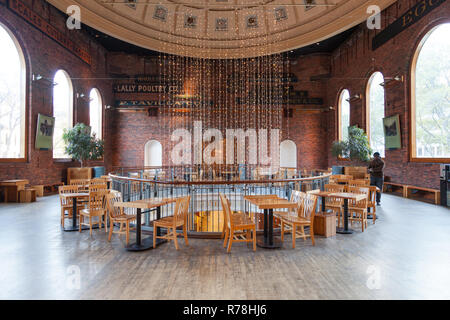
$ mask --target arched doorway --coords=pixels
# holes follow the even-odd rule
[[[144,165],[147,167],[158,167],[162,166],[162,146],[160,142],[155,140],[149,140],[145,145],[145,154]]]
[[[291,140],[284,140],[280,145],[280,166],[283,168],[297,168],[297,147],[295,143]]]

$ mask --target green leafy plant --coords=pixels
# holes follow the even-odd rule
[[[347,141],[336,141],[333,143],[331,151],[333,156],[337,157],[348,158],[351,160],[356,160],[366,162],[370,161],[370,159],[372,152],[367,135],[363,130],[355,126],[351,126],[348,130],[349,130],[348,139]]]
[[[90,127],[82,123],[77,123],[73,128],[68,130],[66,129],[64,130],[63,139],[66,145],[65,152],[73,158],[81,162],[81,167],[83,167],[85,161],[90,160],[97,160],[103,157],[104,149],[104,144],[103,140],[97,139],[95,135],[90,135]]]

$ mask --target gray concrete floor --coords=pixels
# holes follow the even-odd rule
[[[182,240],[180,250],[176,251],[172,243],[163,245],[154,250],[138,253],[127,252],[123,247],[124,238],[114,237],[110,244],[104,231],[95,231],[91,239],[88,231],[71,233],[62,232],[59,221],[59,201],[57,196],[41,198],[34,204],[0,204],[0,299],[450,299],[450,209],[388,195],[383,195],[382,207],[378,211],[380,218],[375,225],[370,224],[363,234],[355,224],[356,233],[349,235],[338,235],[332,238],[317,238],[316,247],[309,241],[298,240],[296,249],[292,249],[289,235],[282,250],[269,250],[259,249],[254,254],[246,244],[234,244],[230,255],[226,253],[219,240],[191,239],[187,248]]]

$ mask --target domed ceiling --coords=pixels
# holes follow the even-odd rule
[[[371,5],[378,5],[382,10],[396,1],[394,0],[46,0],[65,13],[70,5],[78,5],[81,9],[81,22],[114,37],[145,48],[161,52],[193,57],[212,58],[239,58],[266,55],[299,48],[325,39],[344,31],[362,22],[368,18],[367,8]]]

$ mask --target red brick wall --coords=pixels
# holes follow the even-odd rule
[[[66,176],[66,168],[71,167],[79,167],[79,162],[58,162],[53,160],[51,151],[40,151],[34,149],[36,127],[38,114],[52,115],[52,87],[42,81],[38,82],[31,82],[32,74],[40,74],[46,78],[52,78],[58,69],[63,68],[73,79],[74,95],[78,92],[88,96],[91,88],[95,87],[99,89],[103,97],[103,104],[112,104],[111,84],[104,80],[96,80],[96,78],[107,78],[106,69],[105,50],[98,45],[81,31],[69,31],[65,26],[65,18],[60,12],[43,1],[23,0],[27,5],[59,30],[76,42],[86,44],[90,50],[92,58],[92,65],[88,65],[70,52],[33,27],[7,8],[6,1],[0,0],[0,22],[12,31],[22,46],[27,64],[27,97],[26,106],[29,129],[27,133],[27,148],[28,155],[26,163],[0,163],[0,180],[27,178],[33,184],[53,184],[64,180]],[[74,97],[74,123],[83,122],[89,124],[89,102]],[[94,165],[103,165],[103,161],[94,163]],[[106,113],[103,121],[108,122]],[[107,152],[105,159],[110,156]]]
[[[174,145],[170,140],[170,128],[173,128],[175,123],[188,123],[192,120],[180,116],[175,118],[163,117],[150,117],[145,113],[121,113],[113,110],[114,116],[113,124],[111,128],[111,138],[114,143],[112,149],[112,162],[113,166],[139,167],[144,165],[144,145],[148,140],[159,140],[163,147],[163,165],[170,165],[169,156]],[[294,108],[293,118],[284,120],[282,139],[291,139],[296,143],[297,147],[298,166],[306,169],[323,168],[327,167],[327,158],[322,156],[326,153],[326,113],[312,113]],[[299,79],[298,83],[293,83],[294,89],[308,91],[310,97],[323,98],[326,92],[324,83],[319,81],[310,81],[310,77],[330,72],[329,55],[325,54],[318,54],[301,57],[290,68],[290,72],[295,73]],[[154,63],[145,57],[111,52],[108,56],[108,65],[110,73],[121,74],[125,77],[143,73],[156,74]],[[228,115],[226,120],[222,114],[216,115],[211,113],[208,118],[209,123],[208,128],[233,128],[233,115]],[[120,93],[115,95],[117,99],[129,100],[150,99],[158,99],[156,94],[128,94]],[[316,106],[308,106],[308,109],[320,109]],[[206,120],[203,127],[207,127]],[[223,96],[221,101],[226,101]]]
[[[410,162],[409,144],[410,140],[409,130],[410,120],[410,67],[417,44],[425,33],[434,25],[440,21],[450,21],[450,3],[446,2],[423,18],[373,52],[371,48],[372,39],[380,30],[368,30],[363,23],[349,40],[334,51],[331,58],[332,77],[327,84],[327,98],[330,105],[337,106],[338,93],[344,88],[350,89],[350,96],[361,93],[365,97],[361,100],[351,104],[351,124],[366,129],[365,93],[368,79],[374,71],[381,71],[385,77],[393,77],[398,74],[405,75],[405,82],[386,88],[385,97],[385,115],[389,116],[399,114],[402,138],[402,150],[386,151],[386,167],[385,174],[390,177],[392,181],[427,187],[439,188],[439,164]],[[382,29],[406,12],[408,8],[413,6],[418,2],[401,0],[382,12]],[[337,139],[337,110],[328,116],[328,145],[326,149],[330,150],[331,142]],[[339,162],[328,152],[330,166],[335,164],[346,165],[346,162]]]
[[[415,24],[375,51],[371,51],[371,38],[380,31],[370,31],[363,25],[343,44],[330,55],[322,54],[300,57],[297,64],[291,66],[291,70],[300,80],[295,89],[309,91],[311,97],[321,97],[325,99],[324,107],[337,105],[337,96],[342,88],[348,88],[351,94],[360,93],[365,94],[367,79],[373,71],[380,70],[388,78],[400,73],[406,76],[406,83],[388,88],[386,92],[386,116],[400,114],[403,149],[386,152],[386,174],[395,181],[423,186],[437,187],[439,182],[439,165],[409,162],[409,120],[410,116],[409,81],[409,67],[419,38],[433,25],[439,21],[450,17],[450,4],[446,2]],[[115,96],[112,92],[112,80],[103,80],[113,74],[131,75],[156,72],[154,66],[149,57],[108,53],[82,31],[70,31],[65,29],[65,16],[42,0],[23,0],[35,11],[75,41],[88,45],[93,59],[91,67],[7,9],[5,0],[0,0],[0,22],[11,29],[21,44],[27,61],[27,76],[29,81],[32,74],[40,74],[51,79],[58,68],[64,68],[73,79],[74,91],[88,94],[93,86],[101,90],[104,105],[113,105],[116,98],[136,99],[136,96]],[[119,113],[115,111],[104,111],[105,162],[98,162],[91,165],[104,165],[109,169],[113,166],[142,166],[144,162],[144,145],[149,140],[154,139],[162,141],[166,163],[172,146],[162,128],[167,127],[169,119],[165,118],[152,118],[143,113]],[[0,163],[0,180],[23,178],[30,179],[32,183],[48,184],[64,180],[66,168],[79,165],[72,162],[59,163],[53,160],[51,151],[39,151],[34,149],[35,132],[38,113],[52,115],[52,88],[28,81],[27,118],[30,127],[27,136],[27,163]],[[323,168],[339,163],[329,153],[331,144],[337,137],[336,111],[316,113],[295,109],[293,118],[284,120],[283,140],[289,138],[298,145],[298,166],[304,168]],[[383,29],[417,2],[401,0],[382,13]],[[365,96],[362,101],[351,103],[351,123],[365,128]],[[84,100],[74,102],[74,122],[89,122],[88,105]],[[331,73],[331,79],[312,82],[310,77]],[[171,121],[183,121],[175,117]]]

